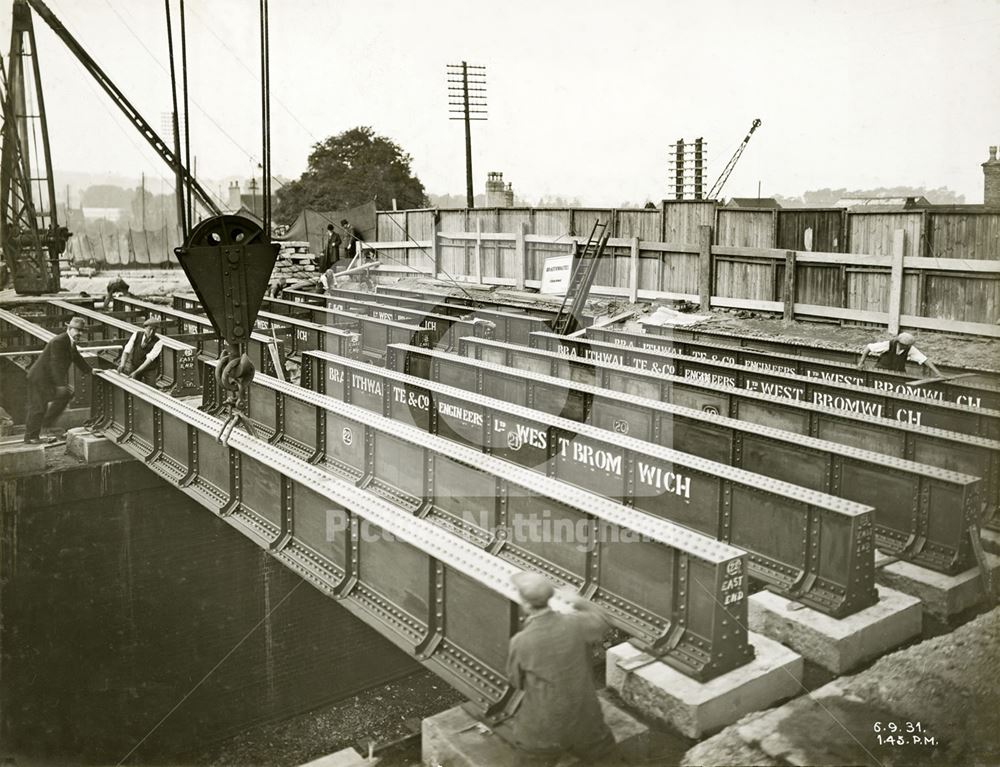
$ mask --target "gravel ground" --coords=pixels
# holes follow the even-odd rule
[[[205,750],[185,755],[181,763],[219,767],[255,765],[292,766],[302,764],[342,749],[371,741],[381,743],[401,737],[419,728],[421,719],[463,702],[464,698],[429,671],[422,670],[408,677],[362,693],[324,708],[282,722],[256,727]],[[393,749],[380,764],[388,766],[412,764],[414,753],[419,764],[419,743]]]

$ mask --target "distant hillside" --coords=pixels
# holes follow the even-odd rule
[[[932,204],[964,204],[965,197],[945,187],[930,189],[923,187],[914,187],[901,186],[897,187],[849,190],[845,188],[832,189],[828,188],[806,191],[799,197],[787,197],[780,195],[774,195],[775,199],[784,207],[832,207],[839,200],[846,197],[892,197],[925,196]]]

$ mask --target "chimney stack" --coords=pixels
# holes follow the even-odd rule
[[[238,211],[241,206],[241,192],[239,182],[234,180],[230,184],[228,188],[228,208],[233,211]]]
[[[989,147],[989,160],[982,165],[984,176],[984,205],[988,207],[1000,208],[1000,161],[997,157],[998,147],[995,145]]]
[[[489,172],[487,177],[486,190],[486,202],[485,207],[504,208],[512,207],[513,201],[513,192],[510,184],[504,184],[502,172]]]

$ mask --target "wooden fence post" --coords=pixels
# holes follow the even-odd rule
[[[903,264],[905,245],[905,230],[899,229],[894,231],[891,260],[890,292],[888,310],[888,329],[890,334],[895,335],[900,332],[900,319],[903,289]]]
[[[431,244],[432,273],[436,280],[441,272],[441,258],[439,238],[440,226],[440,217],[438,211],[434,210],[432,217]]]
[[[482,246],[482,217],[476,216],[476,237],[474,249],[474,275],[478,284],[482,284],[483,277]]]
[[[700,256],[699,277],[700,310],[709,311],[711,307],[710,303],[713,285],[712,274],[712,258],[711,251],[713,228],[709,225],[699,225],[699,252]]]
[[[784,280],[784,309],[783,318],[786,322],[794,320],[794,308],[796,288],[796,255],[795,251],[787,251],[785,257]]]
[[[525,238],[528,228],[527,223],[522,221],[518,226],[515,236],[515,261],[517,265],[516,270],[516,281],[515,286],[517,290],[524,291],[528,272],[527,256]]]
[[[629,299],[632,304],[637,303],[638,299],[639,267],[639,238],[634,236],[631,240],[630,265],[629,272]]]

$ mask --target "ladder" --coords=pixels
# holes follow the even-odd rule
[[[553,332],[560,335],[567,335],[576,331],[580,326],[580,321],[596,272],[599,260],[602,255],[610,235],[607,230],[608,224],[596,220],[582,253],[578,249],[574,256],[572,272],[564,299],[557,315],[553,322]]]

